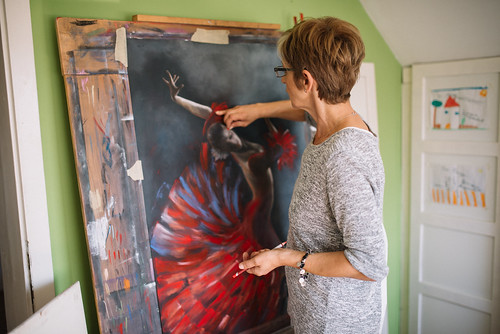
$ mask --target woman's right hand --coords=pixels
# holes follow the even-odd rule
[[[243,253],[243,261],[239,265],[239,269],[245,269],[247,273],[259,276],[267,275],[268,273],[281,265],[279,261],[279,253],[284,250],[280,249],[275,249],[271,250],[267,249],[263,249],[258,251],[252,252],[251,254],[247,253],[248,252]]]
[[[228,129],[232,129],[236,127],[245,127],[247,126],[259,118],[258,107],[259,104],[252,104],[250,105],[243,105],[237,106],[229,109],[217,111],[216,110],[216,114],[224,117],[224,122]]]

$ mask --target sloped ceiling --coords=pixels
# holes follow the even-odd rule
[[[401,65],[406,66],[412,64],[500,56],[500,0],[360,0],[362,5]]]

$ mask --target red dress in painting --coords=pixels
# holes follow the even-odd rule
[[[270,214],[273,201],[273,187],[270,166],[279,159],[279,167],[292,162],[297,153],[293,138],[289,132],[282,134],[272,130],[268,139],[269,149],[251,151],[248,155],[242,154],[236,155],[231,152],[232,160],[214,160],[209,143],[202,143],[199,162],[186,167],[179,178],[175,180],[169,192],[167,202],[153,230],[151,241],[163,332],[168,333],[236,333],[261,326],[261,332],[267,332],[262,326],[270,325],[269,330],[275,330],[284,324],[275,324],[285,317],[286,290],[283,270],[276,270],[263,277],[244,274],[234,278],[242,253],[272,247],[280,242],[270,222]],[[205,129],[218,121],[207,120]],[[256,186],[255,179],[260,180]]]

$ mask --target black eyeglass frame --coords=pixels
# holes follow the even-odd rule
[[[281,78],[285,76],[286,75],[288,71],[294,71],[296,70],[292,68],[288,68],[281,66],[276,66],[278,67],[274,67],[274,71],[276,75],[277,78]]]

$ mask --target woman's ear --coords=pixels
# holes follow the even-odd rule
[[[307,69],[303,69],[305,70],[302,70],[302,77],[304,88],[304,92],[306,92],[306,93],[311,90],[313,85],[314,79],[311,74]]]

